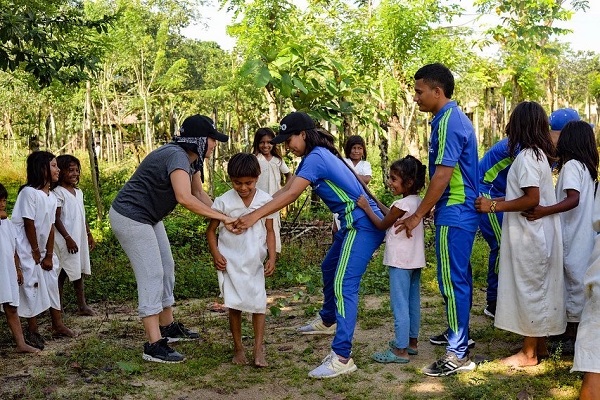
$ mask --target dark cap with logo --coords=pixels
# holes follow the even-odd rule
[[[185,119],[180,128],[180,135],[183,137],[209,137],[222,142],[228,141],[229,137],[217,130],[212,119],[206,116],[196,114]]]
[[[287,140],[291,135],[305,130],[314,129],[316,126],[314,120],[307,114],[303,112],[292,112],[284,117],[281,121],[278,133],[271,142],[273,144],[278,144]]]

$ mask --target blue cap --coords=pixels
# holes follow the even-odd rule
[[[550,129],[554,131],[561,131],[568,122],[575,121],[579,121],[580,117],[577,111],[573,109],[569,108],[561,108],[563,109],[558,109],[551,113],[549,119]]]

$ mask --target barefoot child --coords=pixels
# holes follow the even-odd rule
[[[73,282],[79,315],[92,316],[96,313],[87,305],[84,292],[83,274],[90,275],[91,271],[90,266],[89,250],[94,249],[95,243],[86,220],[83,198],[83,193],[78,187],[80,176],[80,161],[72,155],[61,155],[56,158],[60,173],[58,184],[53,190],[57,200],[57,206],[55,222],[55,253],[58,259],[58,266],[60,270],[58,281],[62,305],[62,296],[64,284],[67,277]]]
[[[390,291],[391,305],[394,318],[395,338],[384,351],[374,353],[371,357],[376,361],[382,363],[409,363],[409,356],[418,354],[417,344],[420,325],[420,280],[421,270],[425,265],[424,238],[423,224],[422,220],[412,232],[412,236],[408,237],[405,231],[396,234],[393,225],[397,219],[401,219],[414,213],[421,202],[418,192],[424,187],[426,167],[413,156],[409,155],[391,164],[388,185],[395,196],[402,195],[402,199],[394,201],[382,220],[375,214],[364,196],[359,197],[357,205],[365,211],[375,226],[381,229],[387,229],[385,250],[383,260],[384,265],[389,266]]]
[[[25,343],[22,329],[17,310],[19,302],[19,286],[23,284],[23,276],[22,272],[16,251],[16,232],[11,222],[7,217],[6,208],[8,193],[4,186],[0,183],[0,303],[3,307],[9,327],[16,343],[16,351],[20,353],[38,353],[40,350]]]
[[[592,226],[592,220],[595,184],[598,174],[599,157],[593,128],[586,122],[582,121],[574,121],[566,124],[562,130],[558,139],[557,150],[559,175],[556,187],[556,195],[558,203],[546,206],[538,206],[524,214],[530,221],[557,213],[561,221],[563,244],[564,275],[566,290],[566,307],[567,329],[561,340],[563,353],[572,352],[584,301],[584,286],[583,281],[585,273],[589,265],[589,257],[594,247],[594,239],[595,233]]]
[[[64,336],[73,337],[75,333],[64,325],[62,318],[58,284],[58,277],[53,262],[54,236],[54,223],[56,211],[56,197],[50,189],[51,184],[58,181],[59,169],[54,155],[45,151],[35,151],[27,157],[27,183],[21,187],[13,210],[12,219],[17,231],[17,251],[23,272],[24,283],[20,288],[20,298],[18,310],[19,316],[28,318],[28,328],[25,333],[26,340],[35,347],[43,349],[44,345],[44,338],[39,334],[36,316],[49,308],[52,321],[52,335],[57,336]]]
[[[229,309],[229,323],[234,343],[234,356],[232,362],[239,365],[247,364],[247,360],[242,342],[241,324],[243,311],[252,313],[252,318],[254,333],[254,364],[259,367],[268,367],[263,344],[266,306],[265,276],[270,276],[274,273],[276,256],[275,247],[275,236],[273,228],[273,216],[270,215],[261,222],[253,225],[241,234],[232,233],[220,226],[218,220],[211,220],[207,232],[209,248],[218,271],[219,285],[224,297],[224,305]],[[257,158],[252,154],[240,153],[233,156],[228,163],[227,170],[233,189],[216,198],[212,208],[231,217],[240,217],[271,201],[271,196],[255,187],[260,173],[260,168]],[[217,240],[217,227],[219,235]]]
[[[477,197],[475,205],[479,212],[504,212],[499,264],[498,302],[495,317],[495,326],[524,336],[523,347],[518,353],[502,360],[505,365],[523,367],[537,365],[541,357],[547,355],[546,337],[563,333],[566,326],[563,268],[563,251],[560,218],[557,213],[531,222],[520,213],[540,205],[545,206],[556,204],[556,199],[549,159],[555,151],[550,138],[548,119],[542,107],[534,102],[522,102],[513,110],[506,128],[509,144],[509,154],[515,156],[517,148],[521,149],[508,172],[506,198],[491,199],[484,197]]]

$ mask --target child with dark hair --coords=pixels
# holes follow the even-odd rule
[[[273,228],[273,216],[269,215],[240,234],[230,232],[216,219],[211,220],[206,233],[211,254],[218,273],[219,285],[224,298],[224,304],[229,310],[229,322],[234,344],[234,355],[232,362],[239,365],[247,364],[247,360],[242,342],[241,312],[251,312],[254,331],[254,364],[259,367],[268,367],[265,354],[264,343],[265,314],[267,303],[265,285],[265,276],[271,276],[275,269],[276,252],[275,247],[275,236]],[[212,208],[230,217],[239,217],[257,209],[271,200],[271,196],[255,187],[261,170],[256,155],[245,153],[238,153],[229,160],[227,170],[233,189],[216,198]]]
[[[562,228],[563,246],[564,274],[566,290],[566,307],[567,329],[563,337],[563,353],[572,352],[584,301],[584,292],[583,279],[589,264],[589,256],[593,250],[595,233],[592,226],[592,217],[595,185],[598,175],[599,157],[594,132],[590,125],[583,121],[574,121],[566,124],[562,129],[557,143],[558,169],[560,171],[556,186],[557,203],[545,206],[540,205],[523,213],[530,221],[559,213]]]
[[[0,183],[0,304],[3,308],[9,328],[13,335],[16,345],[16,351],[19,353],[36,353],[40,351],[39,349],[29,345],[25,341],[18,313],[19,297],[19,288],[23,283],[23,275],[16,249],[17,238],[16,231],[6,212],[6,207],[8,192],[4,186]]]
[[[348,137],[344,147],[345,161],[351,166],[362,181],[367,184],[371,181],[372,173],[371,164],[367,161],[366,150],[366,144],[363,138],[358,135],[353,135]]]
[[[86,220],[83,193],[78,187],[81,167],[80,161],[73,155],[59,155],[57,159],[57,164],[60,170],[59,181],[53,191],[57,199],[57,206],[55,222],[55,253],[58,259],[58,266],[60,270],[58,282],[62,301],[62,292],[67,276],[73,284],[75,292],[79,315],[88,316],[95,315],[94,311],[87,305],[84,292],[83,275],[91,275],[89,251],[94,248],[95,242]]]
[[[12,220],[17,230],[17,251],[22,267],[24,282],[20,289],[20,298],[18,312],[20,316],[28,319],[28,327],[24,334],[27,343],[40,349],[44,349],[44,340],[38,329],[37,316],[46,310],[50,309],[53,336],[75,336],[74,332],[65,325],[62,318],[57,272],[54,266],[53,252],[54,248],[54,226],[57,203],[56,197],[51,189],[51,185],[57,183],[59,176],[59,170],[55,156],[47,151],[37,151],[30,154],[27,159],[27,183],[21,187],[16,200],[12,216]]]
[[[547,206],[557,203],[550,165],[555,151],[549,133],[548,118],[543,108],[536,102],[522,102],[513,110],[506,128],[510,156],[516,156],[507,176],[506,198],[495,198],[477,197],[475,204],[478,211],[487,213],[504,212],[500,250],[498,286],[498,299],[495,317],[495,326],[524,336],[522,349],[517,353],[502,360],[505,365],[523,367],[537,365],[541,358],[548,354],[546,340],[547,336],[563,334],[566,324],[564,295],[563,256],[562,236],[559,216],[555,214],[536,220],[525,219],[521,214],[540,205]]]
[[[289,180],[292,174],[289,168],[283,159],[277,146],[270,143],[275,138],[275,132],[270,128],[264,127],[258,129],[255,134],[253,144],[253,154],[257,156],[261,171],[257,182],[256,187],[269,194],[272,195],[281,189],[282,185],[282,175],[285,176],[285,181]],[[280,254],[281,250],[280,228],[281,226],[280,213],[278,212],[274,221],[274,228],[276,240],[276,252]]]
[[[393,226],[397,219],[402,219],[415,212],[421,202],[418,192],[424,187],[426,168],[419,160],[409,155],[394,162],[390,167],[390,174],[388,185],[393,194],[397,196],[402,195],[401,199],[394,201],[388,210],[382,210],[386,216],[382,219],[373,212],[365,196],[358,197],[357,205],[365,211],[375,226],[380,229],[386,230],[386,244],[383,260],[383,264],[387,266],[389,271],[391,306],[394,317],[395,339],[389,342],[389,348],[381,352],[374,353],[372,357],[375,361],[382,363],[409,363],[409,355],[418,355],[418,336],[420,325],[420,283],[421,269],[425,266],[424,233],[422,220],[412,232],[412,237],[407,237],[405,230],[397,234]]]

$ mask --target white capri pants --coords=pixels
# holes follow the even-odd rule
[[[129,259],[135,274],[138,292],[138,313],[141,318],[159,314],[165,308],[171,307],[174,303],[174,297],[173,293],[175,281],[174,270],[174,262],[168,238],[162,220],[155,225],[138,222],[124,216],[116,211],[111,207],[109,214],[110,222],[114,233]]]

